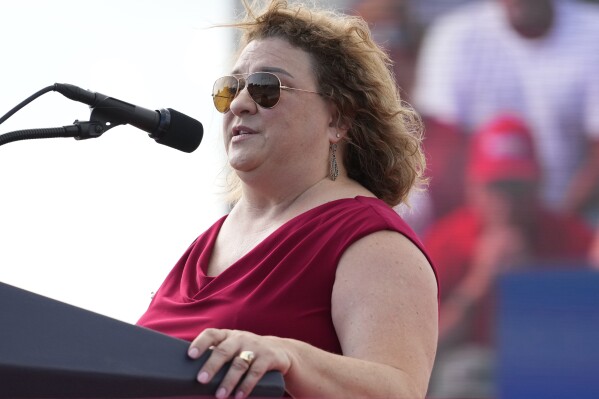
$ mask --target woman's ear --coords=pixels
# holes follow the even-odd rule
[[[329,139],[331,143],[336,143],[342,139],[347,136],[351,123],[350,118],[342,116],[335,105],[336,104],[330,103],[330,115],[331,115],[329,123]]]

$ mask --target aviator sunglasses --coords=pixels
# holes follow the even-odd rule
[[[222,113],[226,113],[230,110],[230,106],[235,97],[246,87],[250,96],[255,103],[261,107],[270,109],[276,106],[280,100],[281,90],[294,90],[317,94],[322,94],[318,92],[290,87],[282,85],[278,76],[273,73],[267,72],[255,72],[250,74],[246,78],[238,77],[233,75],[223,76],[215,81],[212,94],[214,104],[216,109]]]

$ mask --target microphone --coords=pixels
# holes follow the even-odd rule
[[[53,89],[69,99],[87,104],[92,110],[91,120],[103,122],[106,130],[115,126],[123,124],[129,124],[148,133],[156,142],[189,153],[198,148],[203,136],[203,127],[200,122],[184,114],[172,109],[149,110],[99,93],[89,91],[70,84],[55,83]]]

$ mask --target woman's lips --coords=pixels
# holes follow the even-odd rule
[[[252,129],[249,128],[244,126],[237,126],[232,129],[232,136],[234,137],[238,136],[256,134],[257,132]]]

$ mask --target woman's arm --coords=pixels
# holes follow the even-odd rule
[[[335,355],[296,340],[273,337],[262,337],[246,332],[227,330],[206,330],[191,344],[190,355],[197,357],[210,346],[214,346],[212,355],[199,372],[199,382],[207,382],[225,362],[233,359],[232,367],[222,384],[218,396],[236,395],[239,391],[245,396],[267,370],[280,370],[284,376],[287,390],[293,397],[323,397],[414,398],[425,397],[436,349],[437,337],[437,288],[433,271],[422,253],[406,238],[397,233],[385,231],[372,234],[358,241],[345,252],[338,267],[332,300],[332,315],[344,356]],[[236,355],[244,350],[251,350],[257,355],[250,366]],[[244,378],[236,392],[231,392],[241,378]]]
[[[431,267],[422,253],[406,238],[396,233],[385,231],[367,236],[350,247],[343,256],[339,264],[332,299],[332,315],[344,356],[339,358],[312,351],[304,351],[300,360],[286,379],[289,392],[298,396],[351,397],[370,397],[416,398],[425,396],[436,350],[438,313],[436,281]],[[319,393],[306,391],[303,381],[320,381]],[[293,379],[295,371],[301,378]]]

